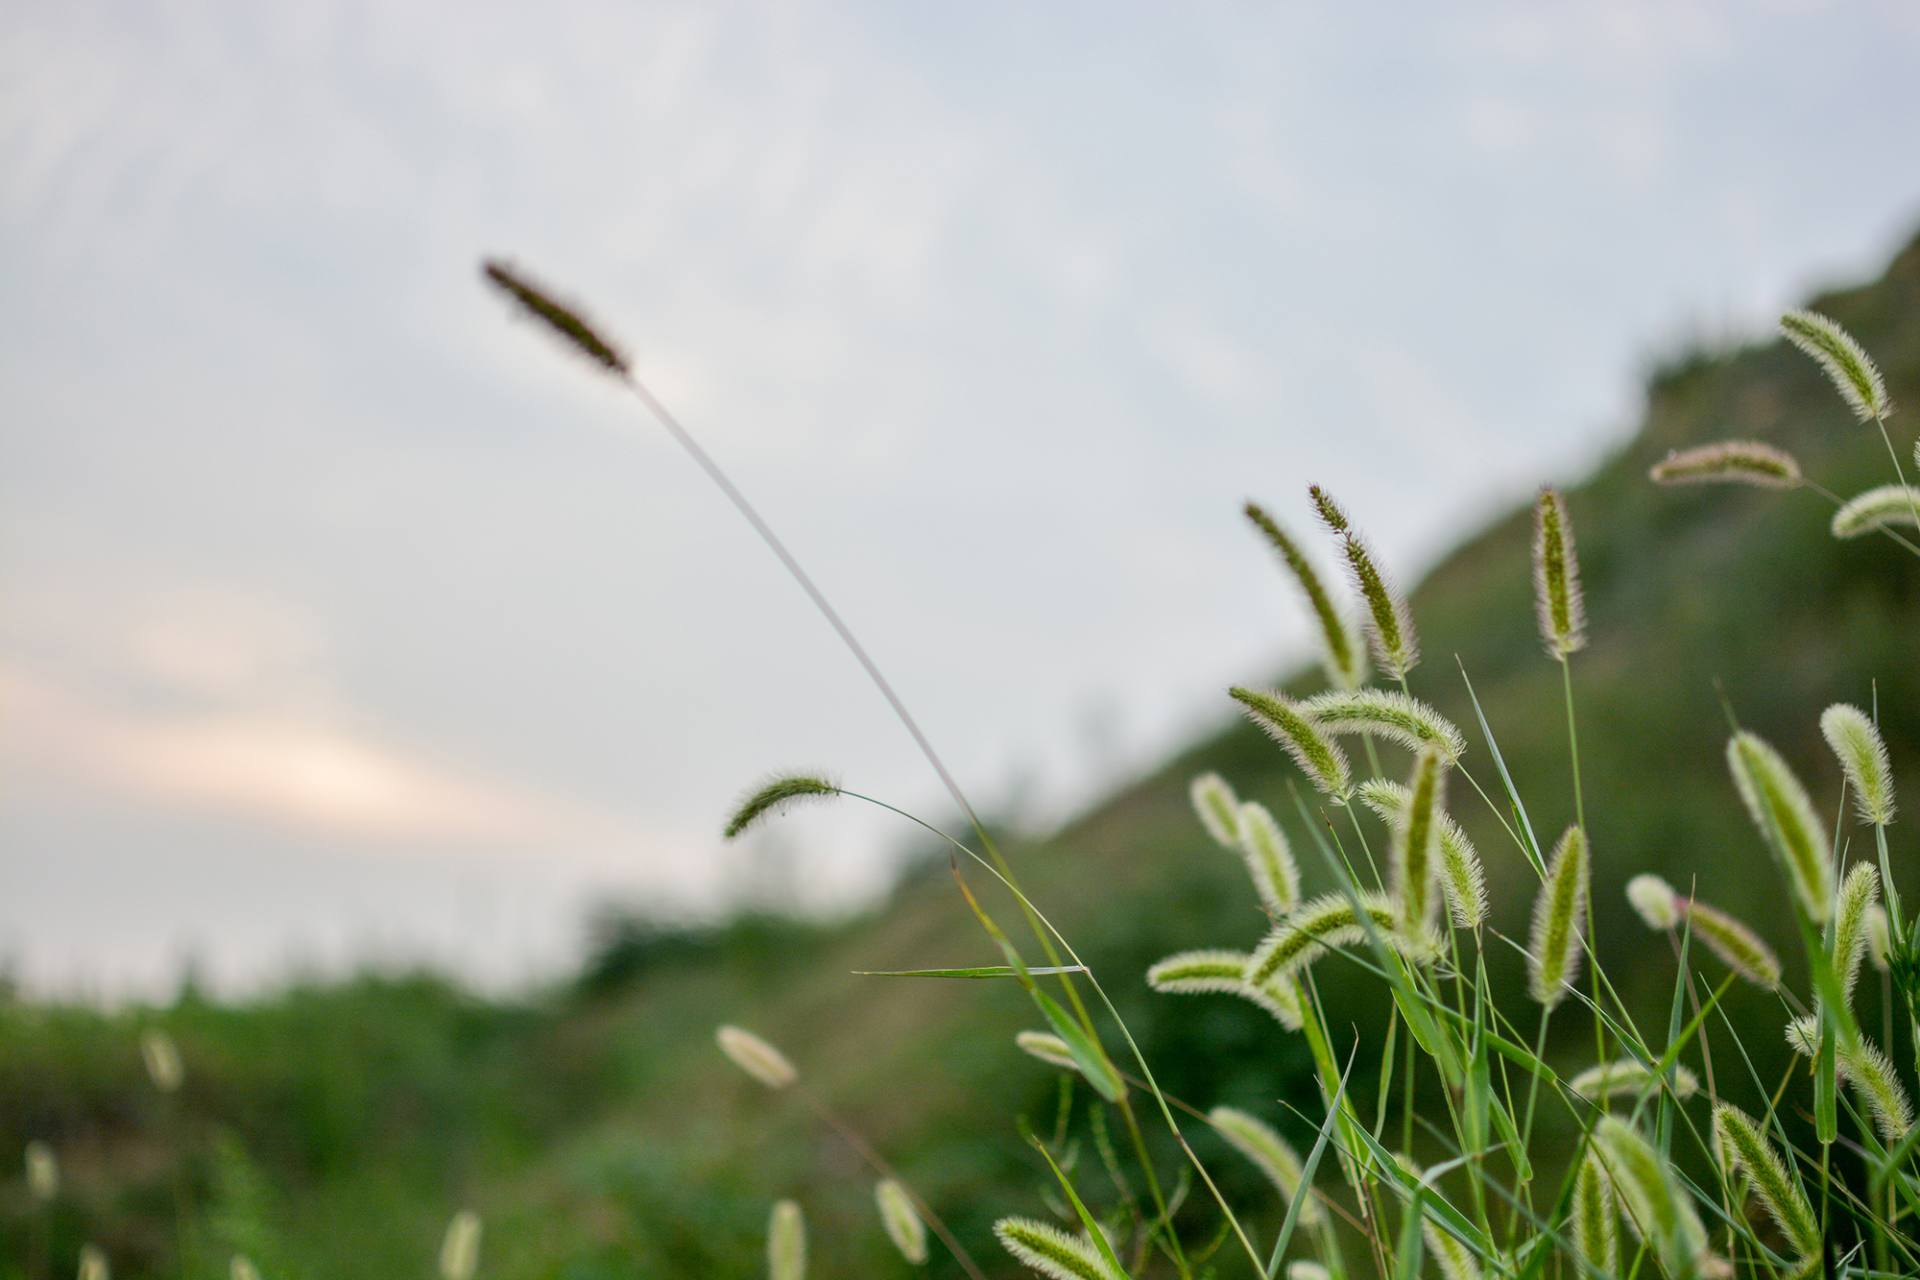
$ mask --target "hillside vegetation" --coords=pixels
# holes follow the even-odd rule
[[[486,1002],[436,978],[369,978],[223,1007],[186,993],[171,1008],[107,1013],[13,1001],[0,1004],[0,1152],[41,1138],[59,1153],[64,1185],[45,1223],[17,1174],[0,1181],[0,1277],[29,1275],[42,1226],[54,1274],[67,1274],[83,1241],[104,1247],[119,1274],[225,1275],[230,1254],[246,1251],[269,1279],[378,1280],[430,1274],[447,1218],[469,1205],[485,1219],[482,1277],[759,1275],[768,1203],[786,1195],[806,1202],[818,1276],[908,1274],[875,1223],[870,1176],[841,1142],[792,1099],[760,1089],[726,1065],[712,1046],[716,1023],[737,1022],[765,1034],[910,1177],[982,1259],[1015,1274],[988,1234],[992,1220],[1058,1194],[1013,1119],[1054,1131],[1060,1078],[1011,1046],[1035,1015],[1012,983],[933,983],[854,977],[851,971],[997,961],[940,859],[929,858],[881,909],[833,930],[758,918],[694,936],[610,928],[594,964],[576,983],[514,1003]],[[1920,560],[1827,536],[1831,507],[1812,494],[1655,488],[1646,469],[1672,449],[1738,434],[1788,448],[1821,483],[1845,495],[1886,479],[1880,438],[1851,420],[1815,367],[1778,341],[1677,359],[1652,379],[1642,426],[1593,476],[1564,490],[1579,537],[1593,641],[1575,670],[1600,953],[1633,1008],[1665,1026],[1672,959],[1623,907],[1622,885],[1641,870],[1700,885],[1782,945],[1795,936],[1788,902],[1723,767],[1727,706],[1779,747],[1827,804],[1840,785],[1814,717],[1836,699],[1877,705],[1904,791],[1920,797]],[[1025,887],[1106,980],[1170,1092],[1196,1104],[1321,1106],[1301,1040],[1239,1000],[1152,996],[1140,979],[1149,962],[1186,946],[1251,946],[1265,927],[1238,863],[1210,845],[1188,808],[1188,778],[1212,769],[1273,810],[1301,846],[1310,891],[1327,877],[1309,851],[1286,759],[1221,697],[1218,731],[1039,844],[1008,850]],[[1467,674],[1542,833],[1573,819],[1558,668],[1542,656],[1533,616],[1527,509],[1516,507],[1438,563],[1412,597],[1427,656],[1412,687],[1468,732],[1470,762],[1488,758],[1460,672]],[[1877,355],[1896,402],[1920,408],[1920,240],[1873,283],[1813,299]],[[1523,940],[1535,881],[1486,805],[1461,786],[1451,805],[1486,857],[1495,930]],[[1387,1000],[1333,962],[1321,972],[1322,995],[1363,1043],[1383,1033]],[[185,1086],[162,1096],[142,1072],[138,1036],[150,1024],[167,1027],[185,1057]],[[1068,1116],[1082,1185],[1110,1190],[1083,1108]],[[1776,996],[1742,988],[1729,997],[1728,1016],[1771,1027],[1784,1020]],[[1760,1078],[1778,1080],[1789,1051],[1773,1034],[1747,1038]],[[1517,953],[1493,946],[1499,989],[1523,989]],[[1222,1158],[1228,1191],[1258,1202],[1252,1169]],[[1591,1050],[1590,1024],[1568,1016],[1555,1042]],[[1312,477],[1272,476],[1252,496],[1277,501]],[[1014,910],[975,875],[970,881],[1003,919]],[[1163,1140],[1154,1147],[1170,1184],[1181,1163]],[[1920,877],[1896,865],[1903,895],[1920,894]],[[937,1251],[930,1274],[959,1274]],[[1209,1223],[1196,1194],[1183,1212]],[[1351,1088],[1371,1097],[1362,1066]]]

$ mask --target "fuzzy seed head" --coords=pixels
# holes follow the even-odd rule
[[[27,1142],[24,1151],[24,1164],[26,1180],[29,1192],[33,1199],[42,1203],[49,1202],[57,1196],[59,1187],[59,1165],[53,1149],[45,1142],[37,1140]]]
[[[840,788],[823,776],[811,774],[794,774],[775,777],[760,786],[743,798],[723,832],[727,839],[737,838],[765,817],[802,799],[838,796]]]
[[[1299,704],[1299,709],[1324,732],[1336,735],[1365,733],[1383,737],[1415,752],[1430,747],[1440,752],[1443,762],[1450,766],[1466,751],[1465,739],[1453,724],[1427,704],[1400,691],[1369,688],[1316,695]]]
[[[1367,674],[1366,654],[1358,638],[1334,604],[1319,575],[1294,541],[1263,508],[1249,500],[1244,509],[1246,516],[1266,538],[1280,556],[1307,599],[1321,631],[1323,666],[1330,681],[1341,688],[1355,688],[1364,682]]]
[[[1403,927],[1412,934],[1430,928],[1437,900],[1434,890],[1438,872],[1439,815],[1444,807],[1444,770],[1439,752],[1429,747],[1418,758],[1408,789],[1408,803],[1398,816],[1391,851],[1391,877],[1393,894],[1400,905]]]
[[[1724,483],[1775,489],[1793,489],[1802,483],[1801,467],[1793,456],[1764,443],[1742,440],[1728,440],[1671,453],[1651,468],[1650,475],[1654,482],[1665,485]]]
[[[1843,1065],[1856,1093],[1873,1119],[1876,1128],[1886,1143],[1893,1144],[1905,1138],[1915,1122],[1912,1103],[1892,1063],[1885,1053],[1870,1041],[1863,1038],[1849,1050],[1843,1050]]]
[[[804,1216],[800,1205],[793,1200],[783,1199],[774,1205],[769,1218],[767,1250],[769,1280],[804,1280],[807,1260],[807,1242]]]
[[[1794,311],[1781,316],[1780,329],[1786,339],[1818,363],[1857,418],[1864,422],[1887,417],[1894,411],[1880,371],[1864,350],[1838,323],[1823,315],[1810,311]]]
[[[1884,908],[1876,904],[1869,908],[1866,921],[1866,950],[1869,961],[1876,970],[1882,973],[1889,973],[1891,966],[1892,941],[1888,914]]]
[[[1300,872],[1289,842],[1276,821],[1265,807],[1255,802],[1246,802],[1240,806],[1239,814],[1242,852],[1252,880],[1264,908],[1274,915],[1286,914],[1297,906],[1300,899]]]
[[[1225,1140],[1260,1170],[1285,1203],[1290,1204],[1301,1191],[1303,1166],[1294,1148],[1273,1128],[1252,1114],[1235,1108],[1219,1106],[1208,1112],[1208,1121]],[[1325,1211],[1310,1192],[1302,1202],[1298,1220],[1302,1225],[1313,1226],[1325,1220]]]
[[[481,1219],[472,1210],[462,1210],[456,1214],[450,1222],[444,1236],[439,1257],[439,1269],[442,1280],[472,1280],[477,1270],[482,1230]]]
[[[1241,994],[1249,957],[1244,953],[1230,950],[1204,949],[1176,953],[1152,965],[1147,972],[1147,982],[1157,993],[1196,994],[1212,993]]]
[[[1915,507],[1920,503],[1920,488],[1890,484],[1869,489],[1848,500],[1837,509],[1831,521],[1831,536],[1844,540],[1856,539],[1896,525],[1916,525]]]
[[[1670,1277],[1691,1274],[1707,1245],[1707,1235],[1690,1200],[1672,1178],[1669,1164],[1638,1131],[1615,1116],[1603,1116],[1593,1132],[1594,1150],[1637,1231],[1649,1242]]]
[[[1541,490],[1536,504],[1533,555],[1537,614],[1541,635],[1551,657],[1562,658],[1585,647],[1585,614],[1574,535],[1562,495],[1549,486]]]
[[[1312,1260],[1296,1260],[1288,1264],[1285,1272],[1286,1280],[1331,1280],[1331,1274],[1325,1266]]]
[[[1027,1218],[1009,1217],[995,1222],[994,1233],[1009,1254],[1026,1267],[1053,1280],[1124,1280],[1107,1263],[1099,1248],[1086,1235],[1072,1236],[1048,1224]]]
[[[1190,784],[1189,793],[1192,806],[1209,835],[1222,847],[1237,850],[1240,843],[1239,804],[1231,788],[1218,773],[1208,772],[1196,776]]]
[[[1692,1097],[1699,1089],[1699,1079],[1685,1066],[1674,1063],[1670,1082],[1648,1064],[1632,1059],[1621,1059],[1598,1064],[1575,1075],[1567,1086],[1575,1093],[1592,1101],[1601,1101],[1615,1096],[1637,1094],[1670,1083],[1673,1097],[1683,1100]]]
[[[1836,703],[1823,713],[1820,722],[1821,732],[1843,769],[1862,822],[1875,827],[1892,824],[1895,813],[1895,797],[1888,752],[1878,729],[1865,713],[1850,704]]]
[[[1355,945],[1367,937],[1351,900],[1343,893],[1335,891],[1307,901],[1297,910],[1280,921],[1256,950],[1246,965],[1245,980],[1254,987],[1264,987],[1314,962],[1330,948]],[[1388,943],[1405,949],[1422,950],[1401,931],[1397,905],[1389,898],[1376,894],[1360,894],[1361,903],[1373,925]]]
[[[236,1254],[231,1258],[229,1266],[229,1280],[261,1280],[260,1272],[250,1259],[244,1255]]]
[[[1030,1030],[1016,1033],[1015,1044],[1020,1050],[1049,1065],[1071,1071],[1078,1071],[1078,1064],[1066,1042],[1059,1036],[1050,1032]]]
[[[1578,975],[1581,962],[1580,950],[1590,873],[1588,844],[1583,830],[1569,826],[1558,843],[1548,865],[1546,878],[1535,901],[1528,954],[1530,993],[1537,1002],[1550,1009],[1562,1001]]]
[[[1449,814],[1441,813],[1439,817],[1439,845],[1441,885],[1454,923],[1464,929],[1478,929],[1484,922],[1489,907],[1484,870],[1475,845]],[[1383,779],[1372,779],[1360,784],[1356,793],[1359,799],[1380,818],[1391,826],[1405,810],[1412,795],[1405,785]]]
[[[905,1187],[895,1179],[887,1178],[876,1183],[875,1193],[876,1203],[885,1232],[906,1261],[916,1266],[926,1262],[928,1254],[925,1227]]]
[[[1808,917],[1817,924],[1824,924],[1829,915],[1834,889],[1831,853],[1825,830],[1803,785],[1776,751],[1757,735],[1742,731],[1731,738],[1726,751],[1731,774],[1753,821],[1784,866],[1793,887]]]
[[[483,277],[512,298],[520,307],[571,346],[612,374],[624,377],[629,369],[627,359],[590,324],[577,309],[562,303],[511,264],[499,259],[490,259],[483,263]]]
[[[716,1043],[725,1056],[749,1076],[770,1089],[781,1089],[793,1084],[797,1078],[797,1071],[785,1055],[765,1040],[751,1032],[737,1026],[723,1025],[716,1030]]]
[[[1264,1009],[1289,1031],[1299,1031],[1305,1026],[1305,1011],[1304,994],[1297,978],[1289,976],[1272,979],[1262,987],[1246,983],[1238,993],[1244,998]]]
[[[1869,863],[1859,862],[1848,869],[1839,891],[1834,921],[1832,963],[1845,998],[1850,1001],[1869,942],[1869,913],[1879,907],[1879,877],[1877,869]]]
[[[81,1247],[78,1257],[77,1280],[110,1280],[110,1268],[107,1256],[99,1247],[88,1242]]]
[[[1241,703],[1248,718],[1278,743],[1296,762],[1316,788],[1334,799],[1343,801],[1351,790],[1351,770],[1344,752],[1312,723],[1297,705],[1278,692],[1259,692],[1242,687],[1233,687],[1229,695]]]
[[[1631,878],[1626,887],[1626,895],[1632,907],[1651,930],[1666,930],[1675,927],[1681,918],[1681,907],[1674,888],[1660,876],[1644,872]]]
[[[1350,522],[1335,500],[1320,485],[1309,485],[1309,497],[1318,517],[1329,531],[1337,535],[1348,533],[1351,528]]]
[[[1813,1015],[1803,1015],[1792,1018],[1785,1026],[1785,1038],[1791,1049],[1801,1056],[1811,1058],[1818,1056],[1820,1033],[1820,1019]]]
[[[1612,1189],[1597,1155],[1591,1151],[1581,1163],[1574,1190],[1574,1236],[1576,1252],[1601,1275],[1614,1277],[1619,1271],[1617,1217]]]
[[[1778,956],[1750,927],[1732,915],[1698,900],[1677,899],[1692,936],[1703,943],[1731,969],[1745,980],[1766,989],[1775,989],[1779,984],[1783,969]]]
[[[1729,1175],[1744,1171],[1753,1190],[1801,1259],[1820,1253],[1820,1226],[1811,1206],[1758,1123],[1743,1112],[1723,1102],[1713,1110],[1714,1131]]]
[[[145,1068],[154,1087],[161,1092],[169,1094],[178,1091],[184,1080],[184,1066],[176,1043],[166,1031],[153,1027],[142,1034],[140,1047]]]

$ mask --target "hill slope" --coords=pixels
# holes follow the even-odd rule
[[[995,960],[938,863],[870,918],[832,932],[750,921],[714,937],[628,944],[591,984],[516,1007],[488,1006],[435,981],[368,981],[227,1010],[188,1000],[162,1017],[186,1049],[190,1083],[175,1100],[157,1099],[139,1076],[135,1016],[0,1006],[0,1133],[54,1141],[70,1175],[52,1225],[56,1257],[100,1238],[131,1275],[157,1268],[185,1247],[193,1274],[222,1274],[227,1251],[245,1247],[279,1276],[368,1277],[427,1272],[446,1215],[470,1201],[488,1217],[487,1275],[755,1274],[767,1203],[788,1194],[808,1205],[819,1275],[904,1273],[873,1224],[868,1175],[792,1098],[761,1091],[720,1062],[709,1035],[721,1020],[753,1025],[789,1051],[815,1089],[856,1120],[995,1265],[985,1226],[999,1213],[1040,1209],[1043,1179],[1012,1125],[1017,1112],[1054,1124],[1054,1077],[1010,1047],[1030,1008],[1010,984],[897,982],[850,977],[851,970]],[[1811,364],[1779,343],[1675,363],[1654,381],[1643,427],[1616,456],[1567,494],[1582,551],[1593,641],[1575,667],[1602,955],[1632,955],[1651,941],[1619,904],[1627,876],[1655,869],[1748,917],[1779,941],[1790,936],[1775,878],[1725,779],[1720,685],[1742,722],[1770,737],[1828,799],[1837,785],[1814,722],[1829,701],[1878,699],[1908,793],[1920,786],[1920,563],[1879,541],[1832,542],[1826,504],[1813,495],[1655,489],[1645,469],[1672,448],[1731,435],[1758,437],[1798,453],[1810,475],[1843,494],[1885,479],[1879,438],[1853,423]],[[1044,845],[1009,852],[1027,888],[1101,974],[1172,1090],[1198,1103],[1315,1106],[1301,1042],[1238,1001],[1149,998],[1139,979],[1147,962],[1182,946],[1251,944],[1262,928],[1236,862],[1211,849],[1186,809],[1185,780],[1209,767],[1272,807],[1305,850],[1285,757],[1232,715],[1223,697],[1220,732],[1091,811]],[[1465,543],[1421,583],[1413,602],[1428,656],[1412,684],[1464,728],[1475,723],[1459,671],[1467,671],[1543,836],[1570,820],[1572,802],[1558,670],[1541,655],[1531,616],[1527,513],[1516,510]],[[1881,359],[1896,401],[1920,406],[1920,241],[1872,284],[1815,299]],[[1486,855],[1497,929],[1523,936],[1533,880],[1486,806],[1461,786],[1452,803]],[[1379,999],[1329,973],[1333,1006],[1366,1038],[1380,1027]],[[1652,951],[1629,998],[1662,1019],[1671,965]],[[0,1227],[8,1243],[29,1239],[25,1194],[0,1188]],[[1218,1164],[1232,1191],[1257,1204],[1258,1186],[1230,1158]],[[1778,1021],[1777,1001],[1742,993],[1733,1013]],[[1110,1194],[1089,1144],[1082,1148],[1082,1184]],[[1491,786],[1486,745],[1471,729],[1468,763]],[[0,1250],[0,1276],[27,1264],[13,1247]],[[190,1205],[188,1229],[175,1231],[176,1192]]]

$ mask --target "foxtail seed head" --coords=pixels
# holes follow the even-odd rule
[[[57,1196],[59,1187],[59,1165],[53,1149],[44,1141],[32,1140],[27,1143],[24,1150],[24,1165],[26,1181],[31,1198],[42,1203],[50,1202]]]
[[[1651,1066],[1636,1059],[1621,1059],[1598,1064],[1575,1075],[1567,1084],[1572,1092],[1595,1102],[1624,1094],[1635,1094],[1669,1083],[1663,1075],[1654,1071]],[[1685,1100],[1699,1091],[1699,1079],[1686,1067],[1677,1063],[1672,1066],[1671,1090],[1675,1098]]]
[[[1222,847],[1237,850],[1241,839],[1238,802],[1231,788],[1218,773],[1208,772],[1196,776],[1190,784],[1189,793],[1192,806],[1209,835]]]
[[[1086,1235],[1072,1236],[1048,1224],[1022,1217],[1007,1217],[995,1222],[994,1229],[996,1237],[1011,1256],[1027,1267],[1055,1280],[1123,1280],[1107,1263],[1099,1248]]]
[[[1253,987],[1264,988],[1281,979],[1292,977],[1303,967],[1313,963],[1330,948],[1356,945],[1365,940],[1368,934],[1347,894],[1335,890],[1305,902],[1294,912],[1280,920],[1247,962],[1246,981]],[[1419,963],[1431,959],[1438,945],[1429,933],[1410,934],[1401,925],[1397,903],[1384,895],[1363,892],[1357,896],[1371,926],[1387,945]]]
[[[1560,1003],[1578,975],[1581,963],[1580,948],[1590,872],[1588,845],[1584,831],[1576,826],[1566,828],[1549,861],[1546,878],[1535,901],[1528,954],[1530,993],[1537,1002],[1550,1009]]]
[[[1366,733],[1386,738],[1416,752],[1430,746],[1440,752],[1444,763],[1451,765],[1466,751],[1465,739],[1455,726],[1426,703],[1397,690],[1366,689],[1334,691],[1308,698],[1298,706],[1322,731],[1335,735]]]
[[[1282,746],[1319,790],[1337,800],[1344,801],[1351,790],[1350,766],[1344,752],[1303,714],[1299,706],[1277,692],[1264,693],[1237,686],[1229,690],[1230,696],[1242,704],[1249,719]]]
[[[1901,1141],[1912,1128],[1914,1120],[1913,1107],[1892,1063],[1881,1049],[1863,1037],[1851,1050],[1843,1049],[1841,1063],[1857,1094],[1873,1118],[1875,1126],[1884,1141],[1891,1144]]]
[[[1774,951],[1749,926],[1730,914],[1698,900],[1676,899],[1692,936],[1703,943],[1738,975],[1747,981],[1767,989],[1777,988],[1782,974],[1781,963]]]
[[[1444,769],[1439,751],[1429,747],[1419,755],[1408,789],[1408,800],[1397,819],[1391,851],[1391,888],[1400,905],[1403,928],[1413,934],[1430,928],[1434,914],[1440,825],[1439,816],[1444,808]]]
[[[1320,628],[1323,651],[1322,662],[1329,680],[1343,688],[1356,688],[1365,680],[1367,672],[1365,653],[1357,637],[1334,604],[1318,574],[1289,534],[1260,506],[1250,501],[1243,508],[1247,517],[1279,554],[1306,597]]]
[[[1741,1110],[1724,1103],[1714,1107],[1713,1125],[1729,1175],[1744,1171],[1753,1190],[1800,1258],[1815,1256],[1820,1252],[1821,1234],[1815,1212],[1758,1124]]]
[[[1850,867],[1839,889],[1834,922],[1832,962],[1844,996],[1850,1001],[1869,942],[1870,912],[1878,908],[1879,878],[1877,870],[1871,863],[1859,862]]]
[[[1536,505],[1533,556],[1537,614],[1541,635],[1551,657],[1562,658],[1585,647],[1585,614],[1574,535],[1564,501],[1558,490],[1548,487],[1541,489]]]
[[[259,1270],[247,1255],[235,1254],[230,1260],[228,1272],[229,1280],[262,1280]]]
[[[1831,534],[1838,539],[1855,539],[1895,525],[1913,525],[1915,521],[1915,505],[1920,502],[1920,488],[1890,484],[1871,488],[1848,500],[1837,509],[1831,521]]]
[[[177,1092],[184,1080],[184,1066],[176,1043],[167,1032],[158,1028],[151,1028],[142,1035],[140,1047],[145,1068],[154,1087],[163,1093]]]
[[[110,1280],[110,1267],[106,1253],[93,1243],[85,1243],[81,1248],[78,1255],[77,1280]]]
[[[755,1034],[737,1026],[723,1025],[716,1030],[716,1043],[726,1057],[749,1076],[770,1089],[781,1089],[793,1084],[797,1078],[797,1070],[779,1050]]]
[[[1294,910],[1300,899],[1300,872],[1288,840],[1276,821],[1265,807],[1255,802],[1245,802],[1239,808],[1239,819],[1242,852],[1252,880],[1264,908],[1275,916]]]
[[[1642,873],[1631,878],[1626,887],[1626,895],[1632,907],[1650,929],[1665,930],[1675,928],[1681,917],[1681,906],[1674,888],[1661,877],[1650,873]]]
[[[1212,993],[1241,994],[1249,956],[1241,952],[1217,949],[1201,949],[1176,953],[1152,965],[1147,972],[1147,982],[1156,992],[1178,994],[1203,994]]]
[[[1748,485],[1761,488],[1788,489],[1798,487],[1802,482],[1801,468],[1793,456],[1764,443],[1742,440],[1727,440],[1671,453],[1650,469],[1650,477],[1657,484],[1670,485],[1720,483]]]
[[[1283,1202],[1290,1204],[1301,1193],[1303,1166],[1296,1152],[1277,1131],[1260,1119],[1242,1110],[1219,1105],[1208,1113],[1207,1120],[1225,1140],[1258,1168],[1280,1195]],[[1302,1201],[1298,1221],[1304,1226],[1314,1226],[1325,1219],[1324,1209],[1309,1191]]]
[[[1804,787],[1777,752],[1757,735],[1743,731],[1731,737],[1726,751],[1731,774],[1752,819],[1782,863],[1808,918],[1823,925],[1829,916],[1834,890],[1832,862],[1827,835]]]
[[[727,840],[736,838],[769,814],[802,799],[837,796],[840,790],[833,782],[819,775],[795,774],[775,777],[748,794],[739,804],[723,832]]]
[[[1793,311],[1781,316],[1780,329],[1786,339],[1818,363],[1857,418],[1864,422],[1889,416],[1895,407],[1888,397],[1880,371],[1864,350],[1838,323],[1823,315],[1812,311]]]
[[[1309,485],[1309,498],[1315,509],[1316,514],[1329,531],[1337,535],[1342,535],[1351,531],[1351,525],[1344,512],[1333,498],[1320,485]]]
[[[1619,1272],[1617,1217],[1614,1198],[1610,1183],[1596,1153],[1590,1151],[1583,1161],[1576,1178],[1573,1207],[1575,1248],[1578,1255],[1600,1275],[1612,1277]]]
[[[805,1222],[801,1206],[791,1199],[783,1199],[774,1205],[769,1218],[767,1250],[769,1280],[804,1280],[807,1260],[807,1246]]]
[[[1049,1065],[1071,1071],[1078,1071],[1078,1064],[1066,1042],[1055,1033],[1033,1030],[1016,1033],[1015,1044],[1020,1050]]]
[[[562,303],[511,264],[499,259],[489,259],[482,264],[484,278],[512,298],[519,306],[570,345],[610,373],[624,377],[630,369],[626,358],[572,307]]]
[[[1439,817],[1439,845],[1441,885],[1454,923],[1464,929],[1476,929],[1484,922],[1488,907],[1484,870],[1475,845],[1449,814],[1441,813]],[[1383,779],[1371,779],[1359,785],[1356,793],[1359,799],[1388,825],[1394,825],[1411,800],[1410,790],[1402,784]]]
[[[1671,1276],[1692,1275],[1709,1239],[1686,1192],[1673,1180],[1669,1164],[1638,1131],[1615,1116],[1602,1116],[1593,1133],[1594,1148],[1632,1223],[1653,1248],[1664,1270]]]
[[[1272,979],[1262,986],[1245,984],[1238,994],[1266,1011],[1289,1031],[1300,1031],[1305,1025],[1304,994],[1297,978],[1286,976]]]
[[[1895,796],[1888,753],[1878,729],[1867,715],[1852,705],[1837,702],[1823,713],[1820,720],[1821,732],[1841,765],[1854,796],[1861,821],[1869,825],[1884,826],[1891,824],[1895,813]]]
[[[1331,1274],[1323,1264],[1312,1260],[1302,1259],[1288,1263],[1285,1272],[1286,1280],[1331,1280]]]
[[[1403,679],[1419,661],[1419,644],[1409,610],[1366,544],[1331,497],[1317,485],[1308,490],[1323,523],[1339,537],[1351,580],[1366,605],[1369,621],[1367,629],[1376,665],[1391,678]]]
[[[472,1210],[461,1210],[451,1220],[444,1236],[439,1257],[439,1269],[442,1280],[472,1280],[477,1270],[482,1230],[481,1219]]]
[[[928,1255],[925,1227],[904,1186],[895,1179],[887,1178],[877,1182],[875,1189],[876,1204],[885,1232],[906,1261],[916,1266],[925,1263]]]

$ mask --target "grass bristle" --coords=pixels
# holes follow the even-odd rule
[[[549,291],[536,283],[512,264],[500,259],[488,259],[482,265],[484,278],[510,296],[522,309],[592,361],[613,374],[625,377],[630,370],[626,357],[591,325],[577,309],[561,302]]]
[[[1781,317],[1780,328],[1784,337],[1821,366],[1843,399],[1862,422],[1882,419],[1892,414],[1894,406],[1889,398],[1879,369],[1865,351],[1837,322],[1819,313],[1803,310],[1786,313]]]
[[[1831,533],[1836,538],[1845,540],[1863,537],[1897,525],[1916,525],[1915,507],[1920,501],[1920,487],[1887,484],[1869,489],[1844,502],[1831,519]]]
[[[1023,1265],[1054,1280],[1122,1280],[1106,1262],[1097,1245],[1084,1235],[1076,1237],[1045,1223],[1023,1217],[1007,1217],[995,1222],[994,1229],[996,1237],[1009,1254]]]
[[[1834,888],[1831,853],[1825,830],[1803,785],[1775,750],[1755,734],[1740,731],[1730,739],[1726,751],[1729,768],[1749,815],[1782,863],[1809,919],[1823,925],[1830,914]]]
[[[1584,911],[1590,872],[1588,846],[1584,832],[1578,827],[1568,827],[1557,844],[1548,865],[1546,878],[1536,897],[1528,951],[1530,992],[1534,1000],[1550,1010],[1564,998],[1580,970]]]
[[[1750,440],[1728,440],[1673,452],[1650,469],[1650,478],[1658,484],[1670,485],[1726,483],[1773,489],[1792,489],[1802,484],[1802,472],[1798,461],[1791,455],[1770,445]]]
[[[840,789],[825,777],[811,774],[795,774],[775,777],[746,796],[737,807],[724,830],[726,839],[736,838],[767,816],[798,800],[837,796]]]
[[[1237,686],[1229,691],[1232,698],[1241,703],[1248,718],[1271,737],[1292,757],[1316,788],[1333,798],[1344,800],[1351,790],[1351,770],[1345,753],[1306,716],[1299,706],[1278,692],[1260,692]]]
[[[1368,688],[1319,694],[1300,702],[1299,709],[1324,731],[1334,734],[1373,734],[1415,751],[1430,747],[1439,751],[1445,764],[1453,765],[1466,750],[1465,738],[1453,724],[1427,704],[1400,691]]]
[[[1550,655],[1561,659],[1585,647],[1585,612],[1575,540],[1563,497],[1556,489],[1543,487],[1536,502],[1533,557],[1537,615],[1540,633]]]
[[[1207,1119],[1226,1141],[1258,1168],[1279,1194],[1284,1203],[1291,1203],[1298,1194],[1302,1183],[1302,1163],[1298,1155],[1279,1133],[1259,1118],[1236,1108],[1218,1106],[1209,1111]],[[1302,1202],[1298,1220],[1304,1225],[1314,1226],[1324,1220],[1324,1208],[1309,1194]]]
[[[1245,504],[1245,515],[1264,536],[1280,556],[1308,601],[1320,629],[1324,668],[1329,679],[1340,688],[1355,688],[1362,684],[1368,674],[1365,651],[1332,600],[1320,577],[1292,537],[1259,505],[1250,501]]]
[[[1841,765],[1853,794],[1861,821],[1869,825],[1886,826],[1894,820],[1896,807],[1890,762],[1886,747],[1877,727],[1865,713],[1850,704],[1838,703],[1827,708],[1819,720],[1822,734]]]

